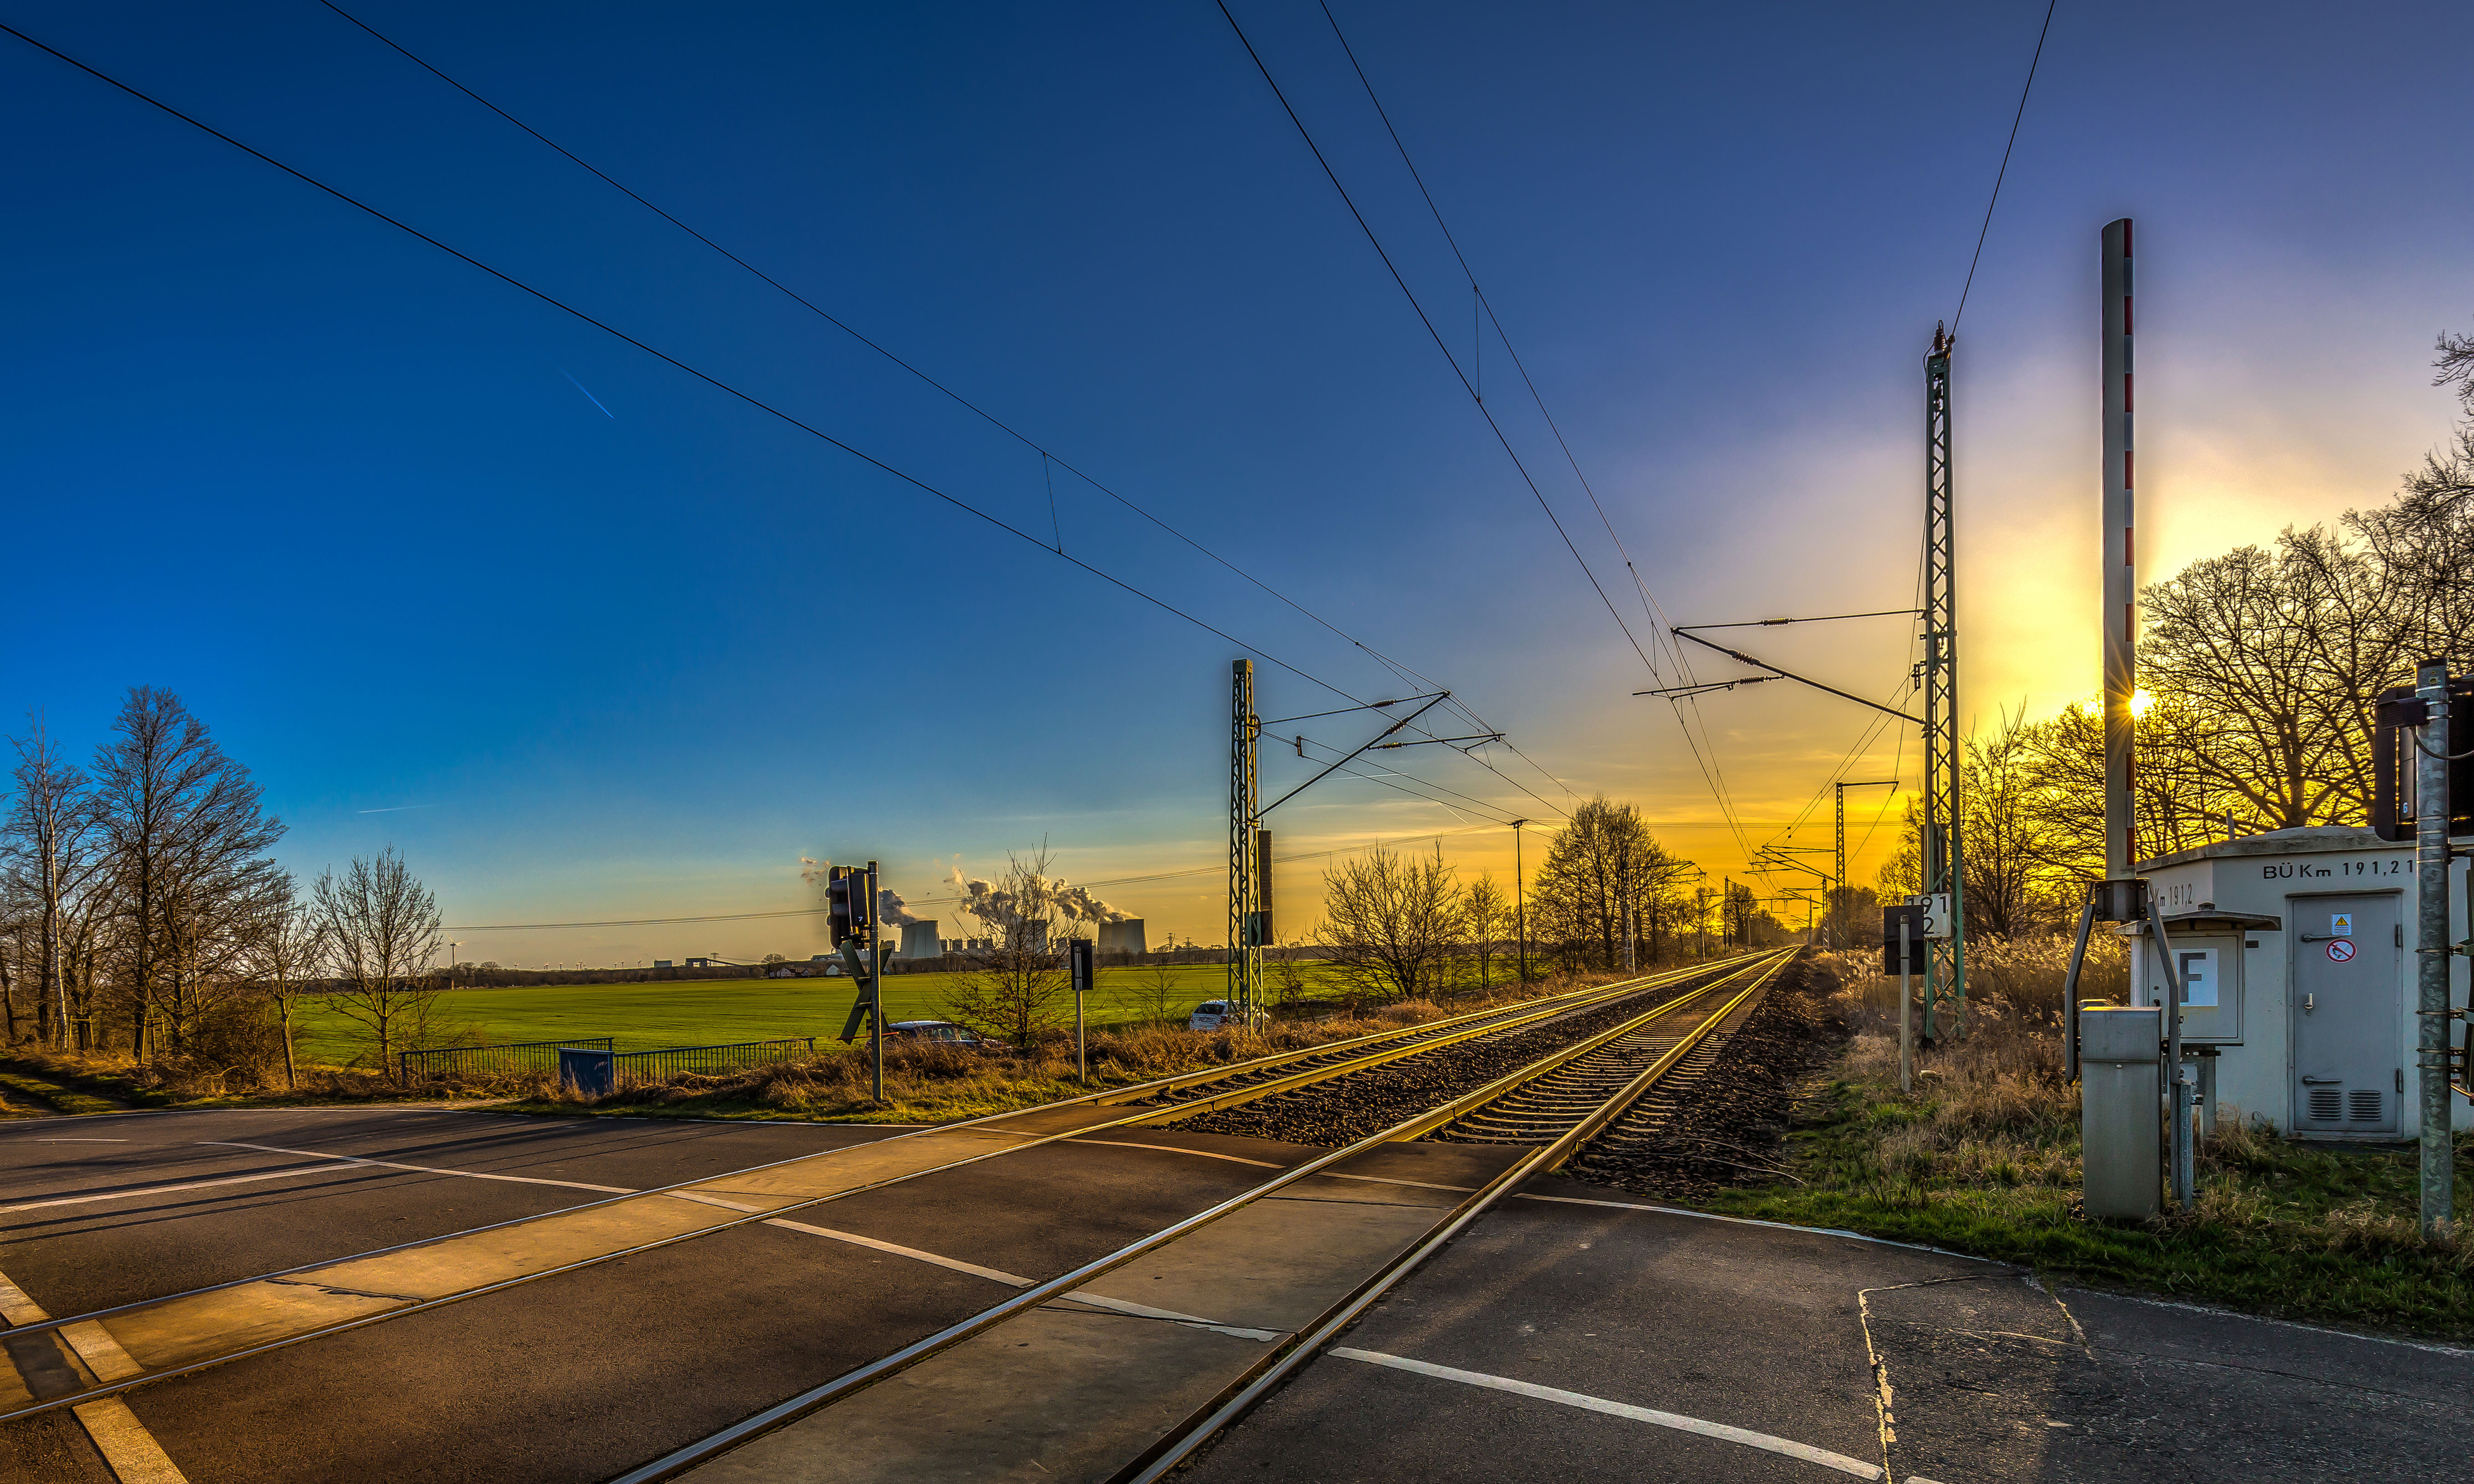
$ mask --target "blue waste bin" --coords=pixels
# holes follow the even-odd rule
[[[560,1047],[558,1052],[560,1083],[582,1096],[605,1096],[615,1089],[614,1053],[610,1050],[570,1047]]]

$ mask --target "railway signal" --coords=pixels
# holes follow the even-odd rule
[[[840,950],[854,985],[854,1000],[840,1039],[845,1044],[854,1041],[864,1018],[871,1031],[872,1096],[876,1102],[884,1102],[884,1032],[881,984],[885,951],[878,928],[879,870],[876,861],[862,867],[831,867],[827,886],[828,924],[833,945]]]

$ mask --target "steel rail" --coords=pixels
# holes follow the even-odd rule
[[[1293,1051],[1275,1053],[1249,1061],[1050,1102],[1032,1108],[1009,1110],[948,1123],[928,1125],[871,1143],[870,1148],[903,1139],[981,1127],[1026,1114],[1085,1104],[1099,1106],[1137,1099],[1207,1082],[1372,1043],[1408,1037],[1543,1006],[1576,1009],[1590,997],[1605,998],[1660,988],[1690,973],[1722,967],[1733,960],[1721,961],[1612,985],[1594,986],[1508,1007],[1496,1007],[1462,1016]],[[828,1156],[840,1151],[827,1150],[700,1176],[503,1221],[326,1258],[111,1306],[0,1329],[12,1337],[117,1316],[174,1301],[377,1257],[651,1196],[667,1195]],[[857,1187],[824,1200],[838,1199],[964,1164],[1085,1134],[1137,1122],[1149,1113],[1128,1119],[1086,1126],[1062,1135],[1032,1137],[1004,1150]],[[326,1162],[300,1166],[303,1175],[375,1162],[375,1157],[339,1154],[324,1157]],[[730,1228],[718,1226],[665,1241],[682,1240]],[[20,1412],[0,1413],[2,1423],[27,1414]],[[612,1255],[624,1256],[650,1248],[635,1248]],[[1332,1075],[1343,1075],[1349,1067],[1336,1069]]]
[[[1182,1465],[1207,1441],[1254,1406],[1405,1279],[1522,1183],[1559,1167],[1667,1074],[1691,1050],[1763,990],[1794,958],[1790,952],[1696,1026],[1647,1068],[1549,1144],[1534,1148],[1464,1200],[1445,1223],[1405,1254],[1390,1262],[1292,1342],[1270,1354],[1190,1423],[1112,1477],[1109,1484],[1152,1484]]]
[[[1205,1110],[1201,1102],[1138,1109],[1123,1116],[1046,1134],[1019,1136],[1021,1142],[774,1208],[751,1211],[688,1232],[628,1245],[463,1290],[341,1321],[181,1365],[156,1369],[0,1412],[0,1424],[77,1405],[314,1340],[436,1309],[539,1281],[786,1216],[891,1185],[1106,1130],[1177,1119]],[[670,1196],[712,1205],[691,1193],[697,1187],[838,1153],[827,1150],[584,1203],[543,1213],[233,1280],[108,1308],[0,1329],[12,1338],[123,1315],[206,1294],[337,1267],[403,1251],[441,1245],[486,1233],[549,1221],[646,1197]],[[1308,1084],[1490,1034],[1507,1033],[1565,1013],[1660,988],[1736,961],[1724,960],[1509,1007],[1454,1017],[1451,1036],[1324,1066],[1304,1080]],[[867,1146],[988,1125],[1009,1117],[1097,1102],[1104,1092],[922,1129]],[[1221,1077],[1328,1052],[1322,1046],[1118,1089],[1114,1093],[1137,1095],[1201,1075]],[[1431,1030],[1432,1022],[1335,1044],[1356,1045]],[[1504,1016],[1474,1027],[1465,1022]]]
[[[1760,968],[1775,955],[1766,974],[1704,1023],[1713,1026],[1794,956],[1794,949],[1781,954],[1750,955],[1758,961],[1722,976],[1716,984],[1692,991],[1579,1046],[1555,1052],[1473,1092],[1283,1171],[1261,1184],[1066,1273],[1033,1286],[892,1352],[614,1478],[608,1484],[657,1484],[924,1361],[952,1347],[1052,1301],[1066,1296],[1105,1274],[1328,1168],[1391,1142],[1414,1138],[1488,1098],[1558,1066]],[[1525,1169],[1534,1168],[1535,1152],[1518,1162]],[[1484,1188],[1500,1192],[1501,1177]],[[1186,1104],[1176,1115],[1200,1110]]]
[[[1606,985],[1594,986],[1547,996],[1288,1052],[1274,1053],[1224,1066],[1202,1069],[1042,1105],[1046,1109],[1084,1103],[1100,1106],[1145,1099],[1286,1065],[1312,1060],[1389,1041],[1425,1040],[1483,1021],[1488,1028],[1508,1017],[1557,1007],[1569,1009],[1671,984],[1758,956],[1749,953]]]
[[[1443,1036],[1395,1046],[1327,1066],[1311,1066],[1288,1076],[1238,1088],[1223,1093],[1164,1105],[1158,1111],[1158,1116],[1179,1118],[1240,1105],[1484,1037],[1501,1034],[1686,980],[1718,966],[1702,966],[1694,969],[1656,977],[1658,982],[1643,982],[1622,994],[1601,995],[1595,1001],[1550,1008],[1456,1030]]]

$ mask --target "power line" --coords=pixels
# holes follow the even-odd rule
[[[643,919],[528,923],[449,924],[439,929],[446,932],[541,930],[750,921],[824,915],[830,909],[821,907],[746,913],[696,915]],[[1507,827],[1501,823],[1490,822],[1439,831],[1422,830],[1357,845],[1275,856],[1273,864],[1291,864],[1382,848],[1403,841],[1451,837]],[[1225,871],[1225,864],[1216,863],[1208,866],[1078,883],[1083,891],[1195,876],[1218,875]],[[905,905],[925,905],[966,901],[969,898],[955,896],[904,898]]]
[[[1559,535],[1632,646],[1655,677],[1657,669],[1597,579],[1523,463],[1454,355],[1313,137],[1224,1],[1215,0],[1228,23],[1337,192],[1459,379]]]
[[[1952,334],[1955,335],[1980,257],[2011,156],[2042,52],[2058,0],[2049,0],[2049,8],[2031,61],[2001,162],[1990,199],[1959,302],[1952,321]]]
[[[1688,659],[1667,633],[1662,608],[1657,604],[1603,506],[1555,419],[1542,398],[1542,395],[1511,342],[1497,313],[1475,277],[1473,269],[1466,257],[1431,192],[1406,148],[1405,143],[1390,117],[1363,66],[1326,2],[1319,0],[1327,22],[1392,141],[1452,252],[1472,291],[1476,302],[1494,331],[1566,460],[1607,532],[1635,586],[1641,600],[1645,618],[1649,619],[1655,641],[1681,674],[1689,677],[1690,672]],[[1702,722],[1703,735],[1697,739],[1693,736],[1692,722],[1686,722],[1682,706],[1676,705],[1673,710],[1680,731],[1711,790],[1724,821],[1735,838],[1739,848],[1749,852],[1751,848],[1740,825],[1738,813],[1734,807],[1731,796],[1725,785],[1723,771],[1716,762],[1714,743],[1710,743],[1707,735],[1706,722]],[[1662,683],[1665,678],[1660,673],[1659,664],[1643,652],[1641,657],[1655,678]],[[1475,386],[1468,385],[1470,393],[1483,414],[1484,402]],[[1629,628],[1617,613],[1617,622],[1624,630],[1628,639],[1633,638]],[[1373,235],[1361,214],[1359,221],[1371,241]],[[1559,535],[1564,533],[1550,507],[1547,512],[1551,520],[1555,521]],[[1438,347],[1443,347],[1448,360],[1452,359],[1450,351],[1437,335]],[[1705,743],[1709,745],[1710,755],[1704,757],[1702,750]],[[1692,712],[1694,721],[1702,720],[1696,706]],[[1294,109],[1289,109],[1293,122],[1298,121]],[[1607,598],[1602,586],[1599,590],[1602,601]],[[1413,306],[1417,303],[1414,294],[1409,294]],[[1262,67],[1261,58],[1255,56],[1258,68]],[[1332,173],[1326,160],[1324,166],[1327,175]],[[1589,574],[1592,585],[1596,586],[1595,574]],[[1541,492],[1539,496],[1541,506],[1546,503]],[[1636,639],[1633,644],[1638,654],[1640,647]],[[1492,416],[1488,414],[1489,424],[1493,427]],[[1315,150],[1319,161],[1322,159],[1320,150]],[[1589,572],[1588,563],[1582,561],[1585,573]],[[1399,275],[1395,268],[1393,275],[1399,282]],[[1309,147],[1314,148],[1313,139],[1308,134]],[[1383,251],[1378,241],[1375,245],[1380,254]],[[1525,467],[1521,469],[1524,479],[1528,477]],[[1271,81],[1268,70],[1264,69],[1267,82]],[[1253,49],[1248,44],[1249,55],[1253,55]],[[1401,282],[1404,294],[1408,293],[1407,286]],[[1301,122],[1298,124],[1301,132],[1305,132]],[[1336,188],[1340,185],[1335,176],[1333,181]],[[1427,326],[1432,334],[1434,328],[1430,322]],[[1245,38],[1241,28],[1239,34],[1241,41]],[[1567,546],[1571,544],[1570,538],[1565,535]],[[1278,93],[1277,84],[1273,83],[1273,90]],[[1387,267],[1391,266],[1389,258],[1385,253]],[[1499,426],[1496,430],[1498,438],[1502,436]],[[1610,612],[1613,612],[1613,604],[1609,602]],[[1230,22],[1233,28],[1236,24],[1232,15]],[[1419,307],[1420,318],[1424,318],[1423,310]],[[1518,467],[1519,461],[1516,453],[1515,462]],[[1538,489],[1532,481],[1533,493]],[[1574,547],[1576,561],[1580,555]],[[1355,212],[1353,201],[1349,207]],[[1341,194],[1346,199],[1345,188]],[[1227,10],[1223,4],[1224,15]],[[1286,108],[1286,101],[1283,97],[1282,102]]]
[[[1000,517],[864,451],[712,373],[684,361],[324,181],[268,155],[147,93],[3,23],[0,31],[458,260],[876,468],[1077,567],[1275,666],[1353,702],[1362,698],[1275,657],[1089,562],[1060,552]]]
[[[1129,511],[1349,644],[1404,680],[1413,673],[1379,651],[1282,592],[1068,461],[1055,452],[664,208],[330,0],[321,0],[329,10],[407,60],[829,323],[1040,456],[1051,513],[1055,553],[1063,556],[1053,481],[1046,480],[1050,465],[1061,467]],[[1463,705],[1453,706],[1485,730],[1496,730]],[[1483,758],[1478,764],[1500,773]]]

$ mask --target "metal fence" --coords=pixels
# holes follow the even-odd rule
[[[409,1084],[447,1076],[503,1074],[528,1070],[549,1071],[558,1067],[560,1048],[572,1047],[608,1051],[616,1042],[610,1037],[527,1042],[491,1043],[399,1052],[399,1081]]]
[[[814,1038],[809,1037],[615,1053],[605,1041],[598,1048],[582,1042],[569,1042],[558,1052],[559,1080],[586,1095],[604,1095],[624,1086],[663,1081],[673,1076],[690,1073],[711,1074],[814,1055]]]

